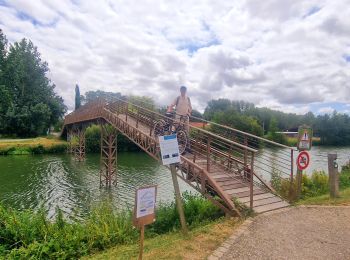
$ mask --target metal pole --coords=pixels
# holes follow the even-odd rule
[[[208,137],[207,142],[207,171],[210,172],[210,145],[211,139],[212,138]]]
[[[297,190],[296,197],[297,201],[299,199],[301,194],[302,178],[302,169],[301,171],[298,167],[297,172]]]
[[[182,229],[182,231],[185,235],[188,232],[185,218],[182,201],[180,192],[179,185],[177,180],[176,169],[174,164],[171,164],[170,166],[172,177],[175,192],[175,196],[177,208],[179,213],[180,221]]]
[[[250,208],[253,209],[253,185],[254,169],[254,154],[252,151],[251,156],[251,161],[250,178]]]

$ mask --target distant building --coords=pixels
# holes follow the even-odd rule
[[[288,137],[293,137],[291,138],[296,137],[297,139],[298,135],[298,132],[290,131],[286,131],[282,132],[277,132],[275,133],[282,134]]]

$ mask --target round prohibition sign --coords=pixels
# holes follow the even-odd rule
[[[310,162],[310,158],[309,154],[305,151],[301,151],[303,152],[300,152],[297,158],[297,166],[299,170],[303,170],[307,168]]]

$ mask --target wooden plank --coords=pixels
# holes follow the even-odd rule
[[[263,199],[268,198],[274,197],[275,195],[271,193],[262,193],[264,194],[257,195],[253,197],[253,200],[256,201]],[[242,203],[248,202],[250,201],[250,197],[248,195],[247,197],[243,197],[238,200]]]
[[[233,184],[240,183],[248,184],[241,179],[237,177],[232,177],[230,178],[225,179],[221,178],[216,180],[219,185],[222,186]]]
[[[251,191],[245,191],[247,192],[243,192],[231,194],[232,197],[238,198],[245,197],[249,196],[250,192]],[[256,195],[266,193],[266,192],[260,189],[255,189],[257,190],[253,190],[253,195]]]
[[[247,185],[242,183],[238,183],[236,184],[232,184],[225,186],[221,186],[221,187],[224,191],[228,191],[237,189],[247,187]]]
[[[274,203],[282,201],[282,199],[276,196],[272,197],[264,199],[258,200],[253,202],[253,208],[256,207],[260,206]],[[250,201],[243,203],[246,204],[249,208],[250,202]]]
[[[234,194],[238,194],[246,192],[249,192],[250,191],[250,187],[249,186],[247,187],[248,186],[240,188],[228,190],[224,191],[230,195]],[[253,189],[253,191],[256,191],[261,190],[259,188],[254,186]]]
[[[233,178],[226,174],[217,174],[219,175],[214,175],[213,177],[216,181],[216,179],[228,177],[228,178],[232,179]]]
[[[229,180],[242,180],[243,184],[245,181],[239,176],[229,176],[225,175],[228,177],[223,177],[217,178],[219,177],[215,178],[215,180],[216,182],[221,183],[225,182]]]
[[[261,213],[265,212],[282,208],[288,207],[289,205],[288,203],[284,201],[279,201],[281,202],[278,202],[266,205],[259,206],[255,207],[253,206],[254,211],[257,213]]]

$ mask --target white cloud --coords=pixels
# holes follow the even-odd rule
[[[258,0],[236,1],[174,1],[162,2],[149,0],[145,1],[38,1],[14,0],[0,4],[0,24],[11,43],[24,37],[29,38],[38,46],[44,60],[48,61],[51,70],[49,75],[57,86],[56,90],[62,96],[69,107],[73,107],[75,82],[79,83],[82,93],[89,90],[120,91],[127,94],[151,95],[160,105],[171,101],[178,92],[178,85],[187,84],[195,106],[203,110],[208,99],[219,98],[243,99],[257,104],[290,112],[302,113],[307,111],[312,103],[325,102],[350,102],[350,64],[343,57],[350,54],[349,20],[350,11],[345,0],[302,1]]]
[[[317,111],[321,114],[330,114],[334,112],[334,108],[330,107],[323,107],[321,108]]]

